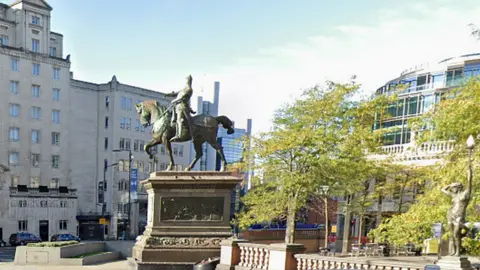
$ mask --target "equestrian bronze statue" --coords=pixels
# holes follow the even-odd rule
[[[217,137],[218,127],[220,124],[227,130],[227,134],[234,134],[233,122],[227,116],[220,116],[216,117],[202,114],[191,117],[191,113],[195,113],[190,106],[190,99],[192,95],[192,76],[187,76],[187,86],[182,90],[165,95],[167,96],[176,97],[172,102],[170,107],[165,106],[154,100],[149,100],[136,104],[136,109],[140,119],[141,124],[145,127],[152,126],[152,139],[144,147],[145,152],[148,154],[150,159],[154,159],[150,148],[160,144],[164,144],[170,159],[170,163],[167,167],[167,171],[172,170],[175,164],[172,153],[172,142],[186,142],[192,140],[194,145],[195,154],[195,158],[185,170],[188,171],[192,169],[203,154],[202,144],[207,141],[218,153],[222,159],[222,163],[220,171],[225,171],[227,163],[224,155],[222,146],[217,142]],[[173,112],[168,109],[173,107]]]

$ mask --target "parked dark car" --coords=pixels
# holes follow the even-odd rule
[[[5,247],[6,246],[6,242],[4,240],[0,239],[0,247]]]
[[[18,232],[20,233],[11,234],[9,240],[10,245],[13,246],[22,245],[22,246],[27,244],[30,243],[35,243],[42,242],[41,238],[31,233],[25,232]]]
[[[76,241],[80,242],[81,240],[80,238],[71,234],[56,234],[52,236],[51,239],[52,242],[57,241]]]

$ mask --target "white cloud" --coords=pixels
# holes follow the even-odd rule
[[[205,74],[201,72],[195,74],[194,91],[206,99],[213,98],[213,80],[221,81],[220,112],[230,117],[237,122],[237,126],[246,126],[246,118],[253,118],[254,131],[267,130],[270,126],[270,120],[275,109],[301,94],[301,89],[313,86],[318,83],[322,83],[327,79],[341,81],[348,79],[356,73],[358,82],[362,84],[365,90],[373,91],[387,81],[399,75],[403,70],[425,62],[437,62],[445,58],[480,51],[480,43],[475,41],[469,34],[468,22],[480,24],[480,8],[472,1],[458,1],[439,0],[426,3],[409,4],[390,10],[379,10],[377,16],[373,18],[374,24],[340,25],[328,30],[334,34],[311,37],[272,48],[261,48],[256,56],[239,60],[237,66],[227,67],[218,74]],[[204,89],[203,93],[199,91],[201,85]]]

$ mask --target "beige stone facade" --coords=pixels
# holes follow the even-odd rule
[[[147,99],[155,99],[165,104],[170,102],[159,92],[119,83],[114,75],[109,82],[98,84],[75,80],[70,70],[70,59],[63,56],[63,35],[51,31],[50,16],[52,9],[44,0],[22,0],[10,5],[0,4],[0,97],[0,165],[5,165],[9,170],[0,169],[0,238],[7,240],[10,234],[20,231],[28,231],[49,240],[53,234],[64,233],[94,235],[104,223],[102,234],[111,239],[120,236],[128,216],[128,148],[133,154],[132,168],[137,168],[139,181],[146,179],[150,171],[164,169],[169,161],[163,148],[158,146],[158,164],[154,165],[143,151],[143,147],[151,138],[150,131],[140,126],[134,104]],[[131,217],[131,235],[137,235],[146,221],[146,193],[141,192],[132,200]],[[178,165],[177,169],[183,169],[189,161],[190,146],[185,143],[174,145],[174,157]],[[119,164],[105,169],[105,165]],[[124,152],[112,152],[122,148]]]
[[[2,43],[0,50],[0,133],[0,163],[8,166],[11,171],[1,172],[0,199],[0,226],[3,239],[7,239],[11,233],[19,231],[28,231],[47,239],[54,233],[65,232],[76,233],[76,213],[77,205],[76,192],[71,182],[71,165],[69,161],[70,141],[67,127],[70,120],[69,74],[70,62],[62,57],[62,35],[50,31],[50,15],[51,7],[42,0],[30,1],[18,1],[11,5],[0,4],[0,36]]]
[[[97,84],[71,79],[71,111],[75,113],[75,122],[71,122],[70,131],[75,142],[72,146],[72,153],[71,160],[73,171],[72,180],[78,191],[79,201],[79,209],[84,217],[90,216],[98,221],[97,215],[102,213],[102,206],[99,200],[99,186],[107,187],[104,193],[105,208],[104,213],[107,220],[109,238],[117,238],[121,236],[122,225],[128,218],[128,209],[126,205],[128,201],[128,150],[130,149],[133,157],[132,168],[138,168],[138,181],[147,179],[151,171],[166,169],[169,159],[163,146],[158,145],[157,150],[158,163],[154,164],[143,150],[143,146],[151,139],[150,128],[143,128],[140,124],[135,108],[135,104],[147,100],[154,99],[168,106],[170,101],[166,99],[163,93],[120,83],[114,75],[109,83]],[[132,234],[136,236],[146,220],[146,193],[142,192],[137,195],[137,200],[132,200],[131,223]],[[173,144],[173,154],[178,170],[182,170],[189,162],[189,143]],[[104,167],[116,163],[120,164],[107,168],[105,176]],[[112,152],[122,148],[124,152]],[[104,175],[106,181],[103,183]]]

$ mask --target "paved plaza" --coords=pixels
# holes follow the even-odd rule
[[[126,270],[128,269],[126,260],[122,260],[118,261],[95,265],[81,266],[77,266],[55,265],[33,265],[23,266],[13,265],[13,263],[0,263],[0,270],[40,270],[66,270],[64,269],[73,270],[98,270]]]

